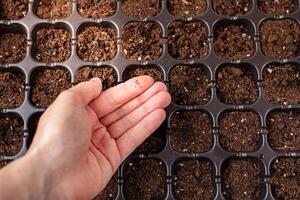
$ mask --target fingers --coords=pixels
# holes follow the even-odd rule
[[[167,88],[165,84],[161,82],[157,82],[155,83],[143,93],[137,97],[127,103],[126,104],[107,115],[105,116],[101,119],[101,123],[106,126],[108,126],[117,121],[126,115],[130,113],[134,110],[139,107],[147,101],[156,94],[161,91],[167,91]]]
[[[102,94],[96,99],[90,103],[90,105],[95,112],[97,113],[98,117],[99,118],[100,118],[115,110],[141,94],[146,90],[153,84],[154,80],[149,76],[142,76],[134,78],[133,78],[125,82],[107,90],[102,92]]]

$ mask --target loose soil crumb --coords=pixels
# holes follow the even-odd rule
[[[111,179],[108,184],[105,188],[98,196],[93,199],[94,200],[115,200],[118,194],[118,190],[117,175],[115,174]]]
[[[195,153],[208,151],[211,147],[213,143],[212,122],[210,117],[206,113],[199,111],[193,112],[187,111],[185,112],[177,112],[172,116],[170,129],[169,131],[171,139],[171,145],[173,149],[179,152],[191,152]]]
[[[230,104],[252,104],[257,100],[258,96],[258,88],[255,79],[254,74],[248,69],[247,69],[241,65],[239,66],[230,65],[226,65],[217,71],[217,90],[218,96],[223,103]]]
[[[23,103],[25,96],[25,77],[23,73],[19,72],[12,72],[8,70],[0,70],[0,108],[14,108],[18,107]]]
[[[0,63],[2,64],[6,64],[11,63],[9,64],[21,62],[25,57],[26,53],[26,34],[7,33],[5,34],[0,34]]]
[[[98,1],[92,0],[78,0],[78,9],[79,15],[83,16],[81,17],[92,18],[96,18],[109,17],[115,14],[115,13],[117,9],[117,0],[96,0]]]
[[[192,105],[192,104],[197,105],[203,104],[207,103],[210,98],[210,92],[208,75],[201,66],[193,66],[179,65],[171,69],[170,76],[170,92],[172,97],[172,101],[177,104]]]
[[[296,110],[294,111],[279,111],[271,112],[268,116],[267,126],[268,128],[268,140],[269,144],[274,150],[283,151],[300,151],[300,111]]]
[[[141,19],[143,19],[147,17],[155,16],[159,14],[161,9],[161,0],[123,0],[122,3],[122,9],[125,14],[130,17],[137,17]]]
[[[14,155],[18,153],[21,150],[23,141],[23,122],[21,118],[16,116],[9,116],[1,115],[0,118],[0,155]]]
[[[71,87],[71,81],[70,74],[68,70],[63,68],[47,68],[45,69],[39,69],[39,70],[32,80],[31,102],[36,106],[40,108],[47,108],[56,98],[61,92]]]
[[[214,171],[212,165],[210,161],[200,160],[183,160],[176,163],[174,168],[175,176],[173,184],[173,191],[174,195],[177,200],[209,200],[213,199],[215,193],[214,176]]]
[[[168,9],[171,14],[175,16],[185,16],[189,17],[194,16],[200,16],[204,14],[206,12],[207,8],[207,0],[168,0]]]
[[[137,160],[130,161],[125,165],[124,174],[124,191],[125,199],[130,200],[155,200],[153,199],[161,200],[165,199],[167,193],[166,174],[166,168],[162,161],[151,159],[141,159]]]
[[[258,114],[251,111],[243,112],[235,111],[230,112],[225,112],[220,119],[219,123],[220,133],[220,141],[221,145],[226,151],[235,152],[240,151],[247,152],[251,152],[257,150],[259,146],[259,142],[260,134],[259,135],[260,127],[260,119]]]
[[[153,22],[131,22],[126,24],[122,31],[122,36],[121,51],[123,55],[126,59],[137,61],[157,60],[162,54],[163,50],[162,46],[163,42],[162,37],[162,29],[157,23]]]
[[[271,187],[273,195],[276,199],[285,200],[300,199],[300,158],[278,158],[272,163],[271,168]]]
[[[95,77],[96,77],[100,78],[102,82],[102,86],[103,90],[105,90],[116,85],[117,85],[117,75],[115,71],[112,67],[108,66],[95,67],[91,66],[92,67],[87,66],[78,70],[75,75],[75,80],[77,83],[87,81]]]
[[[244,59],[248,58],[253,55],[255,49],[254,44],[254,39],[250,34],[250,32],[245,26],[241,25],[230,25],[228,26],[222,26],[216,29],[215,36],[214,45],[214,49],[217,55],[222,58],[225,59],[232,59],[237,60]]]
[[[264,93],[265,97],[270,103],[279,104],[300,104],[300,72],[295,65],[291,64],[282,64],[284,65],[278,64],[274,65],[270,64],[264,69],[263,73]]]
[[[260,10],[266,14],[273,15],[280,15],[289,14],[296,10],[296,6],[297,7],[294,2],[296,2],[293,0],[258,0],[258,6]]]
[[[225,199],[238,200],[249,200],[260,199],[261,192],[260,183],[260,177],[262,173],[259,161],[257,159],[249,158],[244,159],[232,159],[226,162],[223,170],[222,175],[224,181],[222,185],[222,193]]]
[[[300,42],[300,28],[299,24],[295,21],[291,19],[284,19],[280,20],[267,20],[263,21],[260,27],[260,41],[261,47],[263,54],[269,57],[279,59],[294,58],[299,54]]]
[[[117,51],[116,38],[116,33],[114,29],[109,27],[86,27],[84,31],[79,34],[77,38],[77,52],[79,57],[85,61],[93,62],[102,61],[107,61],[113,59],[116,55]]]
[[[22,18],[27,14],[28,8],[28,0],[0,0],[0,20],[17,20]]]
[[[71,33],[67,30],[63,29],[49,28],[42,28],[36,32],[36,37],[34,41],[35,57],[38,61],[45,62],[45,63],[54,62],[62,62],[66,60],[70,57],[71,53]]]
[[[72,0],[50,0],[52,1],[46,0],[39,0],[34,2],[36,7],[35,14],[39,17],[43,19],[58,19],[65,18],[71,15],[72,11]]]
[[[252,6],[253,6],[251,0],[213,0],[212,5],[213,3],[213,8],[216,13],[223,16],[227,15],[228,16],[243,15],[249,12]]]
[[[209,52],[208,37],[208,33],[206,28],[204,24],[200,21],[187,22],[179,21],[175,21],[170,24],[168,28],[168,46],[170,55],[173,57],[180,60],[189,59],[198,59],[203,58],[207,56]]]
[[[128,68],[127,69],[125,73],[125,80],[128,80],[134,77],[146,75],[151,76],[155,81],[156,82],[158,81],[163,82],[163,74],[161,70],[160,70],[158,66],[143,66],[137,65],[139,66],[131,66]]]
[[[166,144],[166,137],[165,130],[162,126],[158,129],[148,138],[138,147],[136,151],[140,153],[157,153],[161,152],[164,148]]]

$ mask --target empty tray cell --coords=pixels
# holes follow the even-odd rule
[[[185,16],[189,17],[194,16],[200,16],[202,15],[206,12],[207,8],[207,0],[168,0],[167,3],[169,12],[173,15],[176,16]]]
[[[23,103],[25,96],[25,76],[23,72],[17,68],[8,68],[10,69],[4,68],[0,68],[0,108],[14,108],[18,107]]]
[[[212,120],[210,116],[206,113],[202,111],[180,111],[172,115],[170,124],[171,123],[169,132],[171,139],[171,145],[174,150],[180,152],[191,152],[196,153],[201,152],[205,152],[209,151],[213,144]]]
[[[62,62],[67,60],[71,55],[71,34],[66,25],[62,23],[56,25],[44,24],[40,24],[34,28],[33,33],[33,41],[32,54],[35,59],[41,62],[47,63],[56,62]]]
[[[34,0],[33,8],[35,13],[39,18],[44,19],[60,19],[65,18],[71,15],[72,11],[72,0],[36,0],[35,2]]]
[[[31,101],[34,106],[41,108],[47,108],[56,98],[61,92],[71,87],[71,77],[70,73],[66,68],[60,67],[40,67],[36,69],[35,69],[31,76],[31,86],[32,84],[31,93]]]
[[[156,81],[160,81],[160,82],[164,81],[164,78],[163,73],[160,67],[156,65],[148,65],[144,66],[140,65],[133,65],[126,68],[123,75],[124,77],[123,81],[124,80],[128,80],[134,77],[146,75],[150,76]]]
[[[123,0],[122,3],[122,9],[125,14],[130,17],[137,17],[141,19],[148,17],[151,17],[155,16],[159,14],[161,9],[161,0]]]
[[[23,142],[23,122],[22,118],[15,114],[10,113],[8,114],[0,114],[0,155],[2,156],[4,155],[9,156],[17,154],[21,150]]]
[[[237,60],[246,59],[250,57],[254,54],[255,50],[254,33],[254,28],[251,22],[246,20],[240,20],[233,21],[229,20],[222,20],[217,22],[214,28],[214,48],[215,52],[220,58]]]
[[[208,30],[206,25],[201,21],[197,20],[197,21],[186,22],[182,21],[175,21],[171,23],[168,27],[168,47],[170,55],[176,59],[180,60],[193,59],[199,59],[207,57],[209,52],[208,35]]]
[[[115,14],[115,13],[117,9],[117,0],[78,0],[78,12],[80,16],[88,18],[93,18],[95,19],[105,17],[109,17]]]
[[[152,200],[154,199],[161,200],[165,199],[167,193],[166,174],[166,168],[165,164],[161,161],[156,159],[133,159],[135,160],[130,160],[125,164],[124,169],[124,185],[123,187],[125,199],[130,200],[141,200],[139,199],[148,200]]]
[[[282,111],[276,110],[270,113],[269,114],[267,120],[268,136],[268,140],[269,144],[274,150],[279,151],[300,151],[300,111],[298,110]]]
[[[297,9],[298,5],[298,1],[296,0],[258,0],[257,5],[258,3],[258,8],[264,13],[270,15],[277,15],[275,16],[289,14],[293,12]]]
[[[115,174],[111,179],[104,189],[103,190],[98,196],[93,199],[94,200],[115,200],[118,194],[118,188],[117,175]]]
[[[163,43],[162,34],[162,29],[158,23],[154,22],[130,22],[123,27],[122,34],[121,51],[124,57],[129,60],[140,61],[155,60],[159,59],[163,52],[163,48],[162,47]]]
[[[270,178],[272,193],[274,197],[274,198],[282,200],[295,200],[300,199],[300,159],[299,157],[295,158],[293,158],[282,157],[274,160],[271,166],[271,178]]]
[[[0,3],[0,20],[17,20],[22,18],[27,14],[28,10],[28,0],[1,0]]]
[[[300,104],[300,71],[299,64],[293,63],[282,64],[276,63],[271,63],[266,66],[263,71],[263,75],[264,95],[267,100],[271,103],[276,104]]]
[[[228,104],[233,104],[237,105],[244,104],[242,105],[248,104],[252,104],[257,100],[259,95],[258,90],[257,81],[256,83],[257,77],[257,72],[255,68],[251,64],[245,63],[239,64],[224,64],[219,67],[216,73],[217,89],[217,95],[221,102]]]
[[[173,188],[173,194],[176,200],[209,200],[214,199],[216,187],[214,181],[214,170],[213,166],[211,162],[207,160],[189,159],[183,159],[176,162],[173,168],[174,173]]]
[[[117,75],[115,69],[110,66],[99,66],[101,67],[93,66],[86,66],[81,68],[76,72],[75,77],[76,84],[77,83],[87,81],[95,77],[96,77],[100,78],[102,82],[102,86],[103,90],[105,90],[116,85],[117,85]]]
[[[299,55],[300,41],[300,28],[299,23],[292,19],[268,19],[261,23],[259,32],[260,34],[260,39],[261,49],[264,55],[273,58],[278,59],[282,59],[293,58]]]
[[[261,126],[260,119],[259,115],[255,112],[251,111],[225,111],[220,115],[219,120],[219,131],[220,143],[223,149],[227,151],[234,152],[242,151],[245,152],[252,152],[258,150],[260,143],[260,130]]]
[[[44,112],[39,112],[32,114],[29,119],[28,122],[28,129],[29,137],[28,135],[26,146],[27,144],[27,148],[28,150],[33,141],[33,139],[35,135],[36,131],[38,127],[39,121],[43,113]]]
[[[211,91],[209,85],[209,74],[208,69],[204,66],[200,64],[196,64],[194,65],[178,65],[172,68],[170,72],[170,92],[172,97],[172,101],[177,104],[184,105],[197,105],[204,104],[208,102],[211,96]]]
[[[253,6],[252,4],[252,0],[212,0],[213,8],[215,12],[219,15],[226,16],[244,15],[246,14],[251,10]]]
[[[236,200],[242,200],[240,199],[246,200],[263,199],[264,194],[263,188],[261,182],[262,182],[261,178],[263,174],[261,163],[258,159],[252,158],[244,158],[240,159],[236,158],[233,158],[228,160],[223,163],[221,172],[222,178],[222,194],[225,199]]]

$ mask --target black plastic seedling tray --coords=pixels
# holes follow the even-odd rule
[[[136,61],[131,61],[124,58],[120,50],[121,40],[121,32],[122,28],[126,23],[134,21],[142,21],[138,18],[127,17],[123,12],[121,8],[122,0],[117,0],[117,11],[112,17],[97,19],[84,18],[79,15],[77,9],[77,0],[73,1],[72,14],[67,18],[56,20],[44,20],[37,17],[33,11],[34,0],[30,0],[28,12],[25,17],[19,20],[4,20],[0,21],[0,32],[19,32],[26,33],[27,37],[27,53],[25,59],[16,64],[2,64],[0,67],[5,68],[16,67],[24,72],[26,84],[24,102],[20,107],[13,109],[2,109],[0,114],[14,113],[20,115],[24,122],[24,137],[22,150],[16,155],[4,155],[3,159],[8,160],[15,159],[25,154],[32,136],[29,132],[33,122],[32,118],[44,110],[33,106],[30,101],[31,75],[37,67],[50,66],[62,66],[66,68],[70,71],[72,84],[75,84],[74,74],[81,66],[97,66],[108,65],[114,68],[118,77],[118,82],[122,82],[124,75],[123,73],[126,68],[135,64],[159,66],[163,73],[165,82],[169,83],[169,73],[172,67],[181,64],[192,65],[198,63],[205,66],[205,71],[208,72],[210,92],[210,98],[209,102],[203,105],[177,105],[173,103],[167,108],[167,115],[166,126],[170,128],[171,116],[178,111],[205,111],[211,118],[213,126],[213,144],[208,152],[200,153],[180,153],[173,150],[170,140],[170,135],[166,133],[166,141],[165,148],[159,153],[151,154],[133,153],[132,158],[151,158],[160,159],[166,167],[167,173],[166,179],[167,191],[166,199],[170,200],[175,199],[172,186],[174,179],[174,174],[173,165],[177,160],[189,158],[209,159],[212,163],[214,167],[215,199],[224,199],[221,189],[223,181],[221,175],[222,164],[230,158],[257,158],[261,163],[263,174],[261,178],[261,188],[262,190],[261,199],[274,199],[271,190],[269,176],[270,178],[270,167],[273,160],[278,157],[300,157],[300,152],[282,152],[274,151],[270,146],[268,142],[267,131],[267,116],[271,110],[284,110],[299,109],[300,105],[277,105],[269,103],[265,98],[263,94],[263,71],[266,65],[270,63],[274,63],[299,62],[299,55],[295,58],[291,59],[278,60],[267,57],[261,51],[259,39],[259,27],[262,21],[266,19],[279,18],[288,18],[293,19],[300,23],[300,12],[299,1],[295,1],[297,7],[296,11],[286,15],[277,17],[263,14],[258,8],[256,0],[252,0],[251,10],[247,14],[240,16],[219,16],[213,10],[211,1],[208,1],[208,7],[204,15],[197,17],[176,17],[171,15],[168,10],[167,0],[161,0],[161,10],[160,14],[154,17],[145,18],[143,21],[153,21],[158,23],[161,27],[165,41],[163,45],[163,54],[158,60],[142,62]],[[260,136],[260,148],[254,152],[227,152],[221,146],[219,140],[219,117],[223,112],[230,110],[242,111],[249,110],[259,113],[261,123]],[[217,96],[216,81],[216,71],[223,63],[231,63],[233,64],[244,63],[254,72],[259,92],[258,100],[254,103],[249,105],[228,105],[221,102]],[[208,36],[209,54],[205,59],[189,60],[176,60],[169,54],[167,42],[168,25],[175,20],[190,21],[199,20],[203,22],[208,30]],[[86,62],[79,58],[76,51],[76,43],[77,33],[81,31],[85,26],[101,24],[115,28],[117,35],[117,54],[113,60],[101,62]],[[227,24],[234,24],[243,25],[250,30],[250,35],[254,38],[255,46],[255,53],[247,59],[235,61],[228,59],[222,59],[215,54],[213,46],[214,35],[216,27]],[[34,42],[36,30],[41,27],[60,27],[65,28],[70,31],[72,38],[71,57],[65,61],[60,63],[43,63],[38,61],[34,58],[35,50],[32,46]],[[122,165],[118,171],[118,195],[117,199],[124,199],[124,188],[123,171],[124,165]]]

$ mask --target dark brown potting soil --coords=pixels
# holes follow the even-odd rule
[[[47,108],[56,98],[61,92],[71,87],[71,79],[70,74],[68,70],[63,68],[50,68],[46,67],[45,69],[40,69],[32,79],[31,101],[34,105],[40,108]]]
[[[28,8],[28,0],[1,0],[0,3],[0,20],[17,20],[22,18],[27,14]]]
[[[273,15],[282,15],[291,13],[296,10],[296,5],[294,0],[271,0],[273,1],[267,0],[259,0],[257,1],[259,9],[266,14]]]
[[[261,127],[259,115],[257,113],[250,111],[244,112],[234,111],[229,112],[225,112],[222,116],[219,121],[220,141],[221,146],[227,151],[234,152],[241,151],[246,152],[250,152],[258,150],[259,144],[259,139],[260,137],[259,132]]]
[[[163,42],[162,37],[162,29],[157,23],[153,22],[131,22],[126,24],[122,31],[121,51],[124,57],[130,60],[140,61],[153,60],[157,60],[162,54],[163,50],[162,46]]]
[[[177,112],[173,114],[171,120],[171,124],[169,132],[171,139],[171,145],[173,149],[179,152],[204,152],[208,151],[211,147],[213,143],[212,122],[210,117],[204,112],[198,111],[194,112],[190,111],[184,112]]]
[[[269,144],[274,150],[281,151],[300,151],[300,112],[295,110],[293,111],[277,111],[271,112],[268,116],[267,124],[268,132],[268,140]]]
[[[28,131],[29,135],[27,141],[27,147],[28,149],[31,145],[33,141],[33,139],[35,135],[36,131],[38,127],[39,121],[43,113],[44,112],[39,112],[32,114],[29,119],[28,122]]]
[[[243,15],[249,12],[252,6],[252,1],[250,0],[213,0],[212,2],[214,11],[218,14],[221,15],[233,16],[236,15]]]
[[[156,81],[160,81],[161,83],[164,79],[163,78],[163,74],[159,67],[155,66],[131,66],[126,70],[125,75],[125,80],[128,80],[134,77],[146,75],[150,76]]]
[[[72,0],[39,0],[34,2],[37,5],[34,5],[36,10],[35,9],[35,14],[39,17],[43,19],[58,19],[65,18],[71,15],[72,11]]]
[[[78,9],[79,15],[83,16],[81,17],[92,18],[96,18],[109,17],[115,14],[117,7],[117,0],[78,0]]]
[[[207,0],[168,0],[168,9],[171,14],[175,16],[200,16],[204,14],[207,9]]]
[[[0,155],[14,155],[18,153],[21,149],[23,141],[23,122],[21,118],[16,116],[9,116],[1,115],[0,118]]]
[[[252,104],[257,100],[258,96],[258,88],[255,79],[254,74],[248,69],[247,69],[241,65],[237,66],[229,64],[221,68],[217,72],[217,78],[216,76],[217,84],[217,93],[219,98],[223,103],[230,104]]]
[[[0,171],[1,169],[1,168],[5,167],[9,162],[5,160],[1,160],[3,161],[0,161]]]
[[[237,60],[249,58],[251,56],[252,56],[255,50],[254,43],[254,39],[250,34],[250,32],[245,26],[241,25],[231,25],[227,26],[222,26],[220,27],[215,30],[214,49],[217,55],[222,58],[225,59],[232,59]]]
[[[298,157],[296,158],[278,158],[274,160],[271,166],[271,187],[273,196],[277,199],[284,200],[295,200],[300,199],[300,158]]]
[[[204,104],[208,102],[210,98],[210,91],[208,74],[204,70],[201,66],[193,66],[179,65],[171,69],[170,76],[170,92],[172,97],[172,101],[177,104],[184,104],[188,105],[197,104]]]
[[[14,72],[7,70],[0,70],[0,108],[13,108],[18,107],[23,103],[25,96],[25,77],[23,73],[15,71]]]
[[[173,183],[173,192],[175,199],[180,200],[210,200],[214,198],[215,193],[214,178],[213,180],[214,175],[214,171],[211,162],[204,160],[198,160],[195,159],[191,160],[183,160],[176,163],[174,167],[174,171],[175,175]]]
[[[4,34],[0,34],[0,64],[15,63],[17,63],[21,61],[25,58],[26,52],[26,34],[8,33]]]
[[[125,14],[130,17],[137,17],[141,19],[152,16],[155,16],[159,14],[161,9],[161,0],[123,0],[122,3],[122,9]]]
[[[300,103],[300,72],[295,65],[291,64],[274,65],[270,64],[270,65],[266,66],[263,72],[264,95],[267,100],[271,103],[278,104],[296,104]]]
[[[166,175],[166,168],[162,161],[151,159],[140,159],[138,160],[133,160],[126,163],[124,170],[124,191],[125,199],[130,200],[142,200],[140,199],[147,200],[164,200],[166,196],[167,192]]]
[[[249,158],[243,159],[232,159],[227,161],[223,167],[222,174],[223,179],[222,190],[223,197],[226,199],[235,200],[249,200],[260,199],[261,191],[260,182],[260,177],[262,173],[261,167],[259,161],[256,159]]]
[[[66,60],[70,57],[71,53],[71,33],[67,30],[63,29],[49,28],[42,28],[36,32],[36,37],[34,41],[33,42],[35,52],[34,53],[35,58],[39,61],[47,63],[52,62],[62,62]]]
[[[111,179],[105,188],[98,196],[93,199],[94,200],[115,200],[118,194],[118,188],[117,175],[115,174]]]
[[[96,77],[100,78],[102,82],[102,86],[103,90],[105,90],[116,85],[117,85],[117,75],[115,71],[112,67],[109,66],[93,67],[86,66],[78,70],[75,75],[75,80],[77,83],[87,81],[95,77]]]
[[[93,62],[102,61],[107,61],[113,59],[116,55],[117,51],[116,38],[116,33],[114,29],[109,27],[97,27],[93,26],[91,27],[86,27],[84,31],[79,34],[77,38],[77,52],[79,57],[85,61]]]
[[[264,55],[273,58],[280,59],[291,58],[295,57],[299,54],[300,42],[300,28],[299,24],[295,21],[291,19],[283,19],[279,20],[264,20],[260,26],[260,39],[261,49]]]
[[[170,24],[168,28],[168,42],[169,52],[171,55],[173,57],[180,60],[189,59],[199,59],[203,58],[207,56],[209,52],[208,37],[208,33],[206,28],[204,24],[200,21],[185,22],[181,21],[175,21]]]

